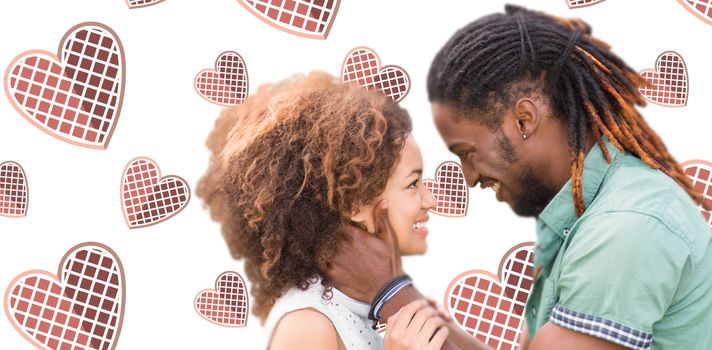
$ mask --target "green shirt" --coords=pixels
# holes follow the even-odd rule
[[[571,181],[567,182],[537,219],[537,244],[535,248],[535,270],[539,271],[526,307],[526,319],[531,339],[545,322],[614,342],[631,349],[712,349],[712,231],[687,193],[672,179],[660,171],[653,169],[631,154],[619,152],[607,139],[605,143],[612,161],[609,165],[598,146],[594,146],[585,159],[583,178],[584,201],[587,209],[579,219],[575,213]]]

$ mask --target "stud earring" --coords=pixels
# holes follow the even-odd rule
[[[527,139],[527,135],[525,134],[523,134],[523,139],[526,140]]]

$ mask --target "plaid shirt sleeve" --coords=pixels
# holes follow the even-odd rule
[[[607,320],[603,318],[586,314],[571,310],[558,304],[553,307],[549,321],[562,327],[578,332],[586,334],[624,346],[633,349],[650,349],[652,342],[652,333],[642,331],[625,326],[619,323]]]
[[[653,325],[664,317],[676,291],[691,253],[689,247],[673,232],[654,217],[632,212],[609,212],[588,218],[572,238],[561,262],[561,273],[555,286],[558,299],[550,314],[549,321],[559,326],[618,344],[631,349],[650,349],[653,343],[654,333]]]

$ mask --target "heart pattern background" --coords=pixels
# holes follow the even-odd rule
[[[132,9],[146,7],[150,6],[155,5],[164,1],[166,0],[126,0],[127,6]]]
[[[393,65],[381,66],[380,58],[372,49],[365,47],[356,47],[347,54],[342,66],[342,82],[349,84],[354,84],[370,90],[382,91],[387,96],[396,101],[400,101],[404,99],[410,90],[410,78],[405,70],[398,66]]]
[[[695,188],[704,195],[706,204],[710,208],[712,208],[712,162],[704,160],[692,160],[681,163],[681,165],[686,175],[688,175],[692,181]],[[710,226],[712,227],[712,211],[708,210],[701,206],[699,206],[701,213]]]
[[[438,166],[435,173],[435,180],[429,179],[423,179],[425,185],[433,194],[437,201],[437,207],[431,210],[432,213],[449,217],[466,217],[469,204],[469,191],[464,174],[459,164],[451,161],[447,161]]]
[[[243,279],[237,272],[227,271],[218,276],[216,280],[214,289],[206,289],[199,292],[196,296],[194,302],[194,306],[197,313],[206,320],[219,325],[229,327],[242,327],[246,325],[249,310],[248,293]]]
[[[162,177],[160,169],[155,161],[146,157],[137,157],[130,161],[124,171],[121,188],[121,201],[125,219],[129,228],[139,228],[159,223],[172,217],[185,208],[191,198],[191,192],[187,182],[180,177],[173,175]]]
[[[29,197],[29,191],[27,181],[27,177],[23,168],[18,163],[11,161],[0,163],[0,216],[17,217],[26,216]]]
[[[125,279],[121,261],[112,249],[100,243],[89,242],[80,244],[70,249],[60,262],[57,275],[41,270],[31,270],[17,276],[8,286],[5,294],[4,303],[6,315],[16,330],[39,349],[115,349],[122,326],[125,294]]]
[[[567,5],[572,9],[590,6],[598,4],[606,0],[565,0],[567,1]]]
[[[695,16],[708,24],[712,25],[712,0],[678,0],[679,3],[689,12]]]
[[[527,299],[533,285],[533,250],[534,242],[527,242],[514,246],[503,257],[500,263],[498,275],[494,275],[489,272],[481,270],[472,270],[464,272],[458,276],[450,283],[445,296],[445,305],[454,319],[463,329],[496,350],[517,349],[525,322],[523,315]]]
[[[286,0],[282,1],[262,0],[237,0],[243,7],[256,17],[275,28],[298,36],[315,39],[326,39],[334,21],[340,4],[340,0]]]
[[[688,77],[686,65],[681,55],[672,51],[665,51],[657,57],[655,69],[647,69],[639,72],[652,86],[639,87],[640,91],[647,100],[659,105],[673,107],[679,107],[687,105],[688,93]]]
[[[227,250],[223,234],[199,203],[190,203],[207,165],[206,138],[225,107],[249,105],[247,96],[263,86],[297,74],[321,69],[342,80],[347,53],[362,47],[366,63],[372,89],[380,88],[409,113],[423,158],[423,174],[432,191],[440,191],[441,201],[457,203],[429,213],[428,252],[420,259],[406,259],[404,266],[424,295],[443,296],[453,277],[472,267],[487,270],[501,283],[497,268],[504,252],[517,243],[536,239],[530,220],[516,217],[506,203],[497,203],[489,191],[467,188],[467,202],[447,199],[436,178],[443,161],[457,161],[439,136],[433,123],[427,92],[428,67],[437,51],[455,31],[484,14],[504,12],[504,1],[469,3],[453,0],[435,2],[270,0],[205,2],[136,0],[7,1],[2,10],[0,54],[5,102],[0,104],[0,163],[11,160],[23,169],[28,204],[13,203],[0,210],[0,290],[6,290],[22,271],[48,268],[56,278],[53,285],[45,274],[48,290],[62,283],[55,266],[71,244],[95,240],[120,252],[128,280],[122,301],[125,312],[117,348],[224,348],[228,343],[256,349],[262,337],[260,322],[247,312],[244,326],[220,326],[198,314],[195,304],[196,294],[205,288],[216,290],[215,279],[222,270],[242,274],[245,291],[252,287],[241,260],[234,260]],[[640,16],[640,6],[630,1],[560,0],[534,3],[526,0],[507,0],[511,3],[565,17],[580,17],[633,68],[657,70],[655,57],[668,50],[684,57],[688,96],[684,108],[660,108],[652,103],[640,110],[677,159],[710,159],[704,143],[712,126],[705,104],[712,67],[705,63],[708,22],[704,22],[710,0],[654,2]],[[151,205],[122,191],[127,161],[138,155],[150,155],[158,177],[149,176],[140,187],[147,193],[157,188],[166,174],[180,175],[180,179],[172,182],[184,195],[173,205],[179,209],[150,212]],[[9,321],[0,326],[0,349],[34,348],[40,341],[18,330]],[[704,178],[706,165],[687,168],[689,176]],[[387,74],[400,75],[402,84],[385,85]],[[7,186],[0,185],[0,207],[8,201]],[[86,32],[88,40],[106,48],[95,52],[82,39]],[[135,203],[132,221],[127,220],[125,204]],[[365,76],[357,78],[355,68],[351,84],[368,83]],[[616,35],[632,27],[640,29],[635,35]],[[66,325],[83,329],[81,323],[67,321]],[[394,63],[403,70],[384,69]],[[299,10],[297,4],[316,6]]]
[[[31,50],[18,55],[10,64],[6,72],[4,81],[6,94],[17,111],[36,127],[54,137],[79,146],[104,150],[108,145],[120,114],[123,100],[125,80],[125,66],[122,44],[114,31],[104,24],[89,22],[79,24],[69,30],[61,41],[58,55],[42,50]]]
[[[243,103],[247,97],[248,93],[248,73],[243,58],[237,53],[230,50],[219,55],[215,63],[215,69],[205,69],[197,74],[194,85],[197,92],[205,99],[216,104],[226,106],[234,105]]]

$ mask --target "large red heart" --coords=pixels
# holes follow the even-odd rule
[[[123,174],[121,192],[122,206],[126,223],[131,229],[155,224],[166,220],[180,212],[188,203],[191,195],[189,186],[185,180],[177,176],[168,176],[162,177],[158,166],[152,159],[144,157],[137,157],[128,163]]]
[[[437,169],[435,173],[435,180],[427,179],[423,180],[424,184],[433,194],[437,201],[437,207],[430,211],[436,214],[451,217],[463,217],[467,215],[469,200],[469,190],[463,173],[460,165],[455,162],[448,161],[441,164]]]
[[[691,13],[708,24],[712,25],[712,0],[677,0],[682,5]]]
[[[235,105],[243,103],[248,95],[248,73],[243,59],[238,53],[231,51],[226,51],[219,55],[215,63],[215,69],[206,69],[198,73],[195,79],[194,85],[197,92],[204,98],[209,101],[220,105],[227,106]]]
[[[57,55],[47,51],[35,50],[25,52],[16,57],[7,69],[4,82],[7,96],[17,111],[35,126],[54,137],[79,146],[98,149],[106,149],[118,120],[123,100],[125,75],[124,55],[121,43],[115,32],[103,24],[90,22],[79,24],[69,30],[61,41]]]
[[[126,0],[127,6],[131,9],[145,7],[157,4],[162,2],[166,0]]]
[[[686,174],[691,178],[694,186],[699,192],[703,194],[705,198],[705,202],[708,207],[712,208],[712,163],[704,160],[691,160],[681,163],[681,166]],[[701,206],[699,206],[701,213],[711,227],[712,227],[712,213]]]
[[[218,276],[215,283],[215,289],[206,289],[199,292],[195,297],[194,306],[197,313],[208,321],[222,326],[231,327],[242,327],[246,325],[249,309],[247,292],[244,281],[237,272],[227,271]]]
[[[11,161],[0,163],[0,216],[17,217],[26,216],[29,194],[26,175],[23,169],[18,163]]]
[[[579,8],[594,5],[602,2],[606,0],[567,0],[567,4],[569,8],[573,9],[575,8]]]
[[[78,245],[70,249],[60,262],[57,275],[41,270],[33,270],[22,273],[11,282],[6,291],[4,301],[7,316],[17,331],[37,347],[41,349],[114,349],[118,341],[123,319],[125,291],[125,281],[122,264],[113,250],[101,243],[87,242]]]
[[[498,350],[511,349],[518,349],[522,328],[525,322],[524,315],[525,305],[533,284],[533,242],[527,242],[515,246],[506,253],[500,263],[498,277],[484,270],[470,270],[459,275],[450,283],[445,296],[445,304],[448,310],[455,320],[465,330],[481,341]]]
[[[688,78],[685,63],[681,56],[677,53],[672,51],[666,51],[659,55],[656,61],[656,68],[643,70],[640,74],[653,85],[649,87],[640,87],[639,89],[645,98],[656,104],[673,107],[685,106],[687,104],[688,92]]]
[[[326,39],[336,16],[339,5],[341,0],[237,0],[240,4],[256,17],[275,28],[299,36],[316,39]]]
[[[381,67],[380,59],[374,50],[366,47],[358,47],[351,50],[347,55],[343,63],[342,70],[342,82],[352,84],[363,87],[369,90],[377,90],[382,92],[394,101],[400,101],[408,94],[410,87],[410,79],[408,74],[403,68],[393,65],[389,65]]]

